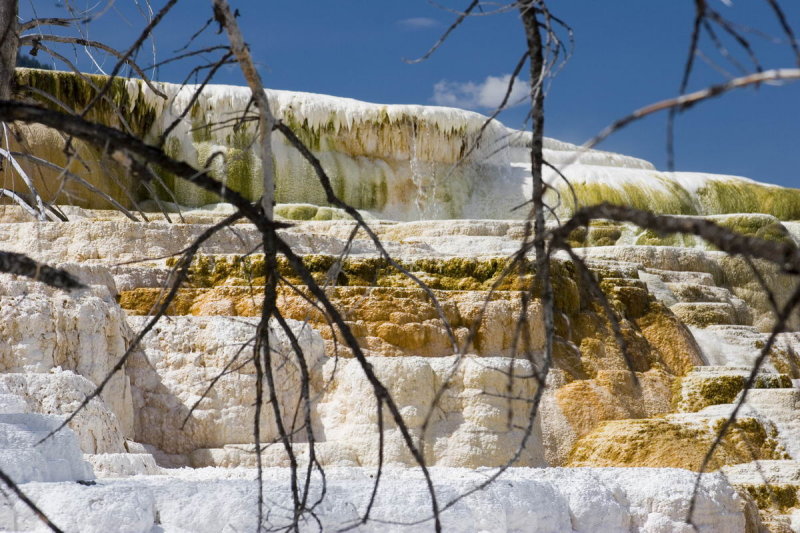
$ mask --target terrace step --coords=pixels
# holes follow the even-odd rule
[[[747,367],[719,366],[698,366],[680,379],[680,390],[675,401],[679,410],[686,412],[695,412],[711,405],[732,403],[744,387],[750,374],[751,369]],[[767,371],[761,371],[757,376],[753,387],[759,389],[792,388],[792,382],[788,375]]]
[[[752,317],[749,313],[745,304],[740,299],[741,305],[737,306],[731,303],[725,302],[679,302],[669,307],[685,324],[700,327],[706,327],[714,325],[750,325],[752,322]]]

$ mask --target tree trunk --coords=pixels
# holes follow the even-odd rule
[[[275,120],[272,114],[262,81],[249,52],[235,18],[239,14],[233,15],[226,0],[212,0],[215,17],[220,24],[226,29],[232,51],[235,55],[244,77],[250,88],[259,113],[259,128],[264,190],[262,201],[262,206],[264,213],[268,220],[273,220],[275,188],[273,157],[271,142],[271,136]]]
[[[7,100],[11,99],[18,46],[18,23],[17,19],[18,7],[18,0],[0,0],[0,100]]]

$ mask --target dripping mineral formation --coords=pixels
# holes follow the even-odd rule
[[[58,203],[68,222],[37,222],[16,206],[1,206],[0,246],[67,269],[89,287],[69,294],[9,276],[0,279],[0,467],[65,531],[252,531],[256,528],[255,369],[249,357],[266,272],[255,227],[238,223],[205,242],[173,304],[105,390],[51,440],[35,445],[77,407],[121,357],[160,299],[178,253],[231,211],[215,198],[163,172],[148,191],[135,186],[120,163],[100,161],[98,149],[73,141],[83,161],[70,161],[70,170],[108,196],[94,195],[72,181],[58,187],[58,173],[18,160],[47,200]],[[529,196],[528,135],[493,123],[479,136],[485,117],[460,110],[417,106],[385,106],[319,95],[269,91],[272,110],[306,142],[333,178],[337,194],[362,211],[393,257],[432,288],[459,342],[475,337],[459,366],[445,327],[427,295],[385,261],[362,231],[348,244],[354,222],[328,204],[312,170],[278,133],[274,135],[278,214],[294,224],[281,232],[343,312],[378,377],[387,385],[415,439],[421,439],[440,502],[448,502],[482,483],[493,469],[514,459],[537,387],[532,379],[517,379],[509,390],[508,375],[531,376],[529,361],[515,354],[514,333],[533,265],[501,277],[525,233],[524,212],[512,209]],[[785,297],[793,280],[762,263],[759,278],[744,260],[721,253],[699,239],[668,236],[600,220],[571,238],[622,319],[621,327],[630,348],[633,376],[608,326],[608,318],[568,257],[553,263],[557,334],[554,364],[528,444],[499,481],[452,504],[441,516],[446,531],[693,531],[685,521],[698,469],[718,429],[730,413],[773,320],[762,281]],[[800,529],[800,375],[795,354],[800,335],[782,334],[736,422],[699,483],[693,521],[699,532]],[[546,159],[563,166],[576,196],[555,173],[547,175],[558,217],[601,200],[667,213],[704,216],[746,235],[800,245],[800,192],[730,176],[658,171],[647,161],[546,140]],[[326,472],[326,501],[316,512],[324,531],[357,523],[369,501],[379,457],[378,415],[365,374],[313,304],[290,265],[282,258],[277,268],[298,290],[280,286],[278,302],[309,364],[316,455]],[[122,113],[100,106],[88,118],[128,130],[199,168],[207,164],[225,184],[255,200],[261,193],[252,122],[229,123],[248,103],[247,89],[210,86],[164,139],[163,133],[188,105],[192,88],[162,84],[163,101],[137,80],[117,80],[111,87]],[[430,530],[425,482],[394,424],[387,424],[383,441],[384,475],[365,532]],[[280,444],[262,450],[270,526],[280,527],[292,520],[288,457]],[[280,361],[275,389],[288,428],[297,425],[301,375],[289,338],[274,324],[273,347]],[[94,94],[91,82],[67,73],[19,70],[19,87],[35,87],[78,109]],[[67,165],[62,137],[43,127],[20,125],[15,150]],[[24,504],[11,497],[0,513],[0,530],[42,530],[43,526]],[[541,306],[536,299],[527,306],[523,328],[534,352],[545,345]],[[261,410],[261,442],[273,443],[279,433],[271,410]],[[108,201],[145,208],[149,222],[133,222]],[[296,433],[292,447],[301,464],[309,460],[305,431]],[[451,383],[429,418],[430,405],[445,379]],[[6,189],[19,184],[8,164],[2,169]],[[180,223],[165,222],[161,211],[181,211]],[[320,495],[323,479],[314,474],[310,498]]]

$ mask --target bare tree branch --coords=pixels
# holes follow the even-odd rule
[[[777,0],[766,0],[778,20],[780,25],[788,39],[790,46],[794,52],[797,59],[798,66],[800,66],[800,46],[793,30],[783,10]]]
[[[38,18],[19,25],[18,32],[24,32],[37,27],[45,25],[54,26],[68,27],[73,23],[86,19],[72,18]]]
[[[426,60],[446,41],[449,36],[469,15],[479,4],[479,0],[472,0],[465,10],[461,13],[435,44],[422,56],[414,60],[404,59],[403,61],[410,64],[418,63]]]
[[[161,21],[166,14],[176,5],[178,0],[169,0],[162,9],[153,17],[137,39],[126,52],[122,54],[122,58],[119,59],[111,73],[107,82],[103,87],[100,92],[96,94],[82,112],[83,117],[94,106],[96,102],[103,98],[108,91],[112,86],[114,80],[127,60],[136,52],[150,35],[152,31]]]
[[[78,280],[72,275],[64,270],[51,267],[36,261],[25,255],[19,253],[0,251],[0,272],[23,276],[46,284],[52,287],[62,289],[68,290],[85,288],[85,285]]]
[[[658,215],[651,212],[607,203],[580,208],[570,220],[550,232],[549,237],[552,241],[554,247],[561,247],[567,240],[570,232],[582,226],[587,226],[592,219],[605,219],[632,223],[642,228],[653,230],[661,234],[679,233],[698,236],[722,250],[733,255],[744,255],[769,261],[779,266],[785,273],[800,274],[800,249],[787,243],[769,241],[744,235],[723,227],[710,220],[700,218],[665,215]]]
[[[234,205],[250,220],[261,229],[290,227],[288,224],[265,220],[261,212],[239,193],[229,188],[212,177],[208,171],[198,171],[186,163],[177,161],[166,155],[163,151],[117,129],[90,122],[79,117],[57,112],[37,106],[11,101],[0,101],[0,120],[40,123],[104,148],[111,152],[118,151],[127,152],[178,176],[183,179],[216,194],[222,199]]]
[[[115,56],[133,69],[154,93],[163,98],[167,98],[165,94],[155,86],[152,83],[149,78],[139,66],[129,57],[109,46],[101,42],[72,37],[68,37],[46,34],[38,34],[34,35],[20,36],[20,46],[31,46],[36,48],[39,42],[43,41],[74,44],[96,48],[109,53]]]
[[[0,470],[0,480],[34,513],[36,517],[48,527],[53,533],[63,533],[63,531],[52,522],[46,515],[19,487],[4,471]]]
[[[271,132],[276,121],[271,111],[261,78],[254,64],[234,16],[226,0],[213,0],[215,19],[226,29],[231,46],[231,50],[238,61],[243,74],[252,92],[252,96],[259,110],[259,129],[264,188],[264,195],[262,199],[262,209],[266,217],[271,220],[273,216],[274,192],[274,171],[272,159],[272,148],[270,142]]]
[[[655,113],[673,108],[683,111],[698,103],[721,95],[735,89],[743,88],[768,82],[789,81],[800,79],[800,68],[786,68],[763,71],[741,77],[688,94],[660,101],[641,108],[627,116],[614,122],[583,146],[584,149],[592,148],[620,129],[632,123]]]

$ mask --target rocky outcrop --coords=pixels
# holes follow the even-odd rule
[[[48,374],[54,369],[70,370],[96,384],[100,383],[126,351],[130,338],[130,331],[125,320],[125,316],[106,287],[98,285],[70,294],[19,280],[4,279],[0,285],[0,367],[5,373],[29,373]],[[124,373],[117,373],[109,382],[101,397],[105,406],[114,415],[116,427],[122,436],[132,438],[134,421],[129,380]],[[73,380],[62,393],[77,398],[92,388],[85,383]],[[44,387],[54,386],[55,381],[67,382],[55,374],[52,382]],[[65,396],[64,410],[69,404],[78,405],[75,400],[68,401]],[[31,380],[28,387],[42,387]]]
[[[46,373],[14,373],[0,374],[0,383],[4,388],[24,401],[28,410],[35,413],[65,417],[76,411],[85,398],[95,390],[96,385],[86,378],[71,371],[63,371],[56,368]],[[104,400],[97,398],[90,401],[75,417],[69,424],[69,428],[73,431],[83,452],[89,454],[123,453],[127,451],[125,440],[126,434],[121,430],[119,419]],[[133,438],[132,432],[126,437]]]
[[[144,340],[144,349],[133,356],[127,370],[134,392],[136,439],[154,446],[169,454],[186,454],[198,448],[220,448],[228,444],[253,443],[253,422],[255,414],[255,368],[252,361],[256,322],[235,319],[206,317],[199,320],[187,320],[177,316],[156,325]],[[273,324],[272,336],[273,366],[279,403],[283,411],[282,421],[291,432],[303,422],[300,410],[300,369],[287,335]],[[307,326],[293,322],[294,334],[302,347],[306,365],[317,375],[324,356],[321,338]],[[277,439],[278,434],[271,408],[261,408],[261,442],[271,442]],[[137,317],[130,322],[138,330],[145,325],[146,319]]]

